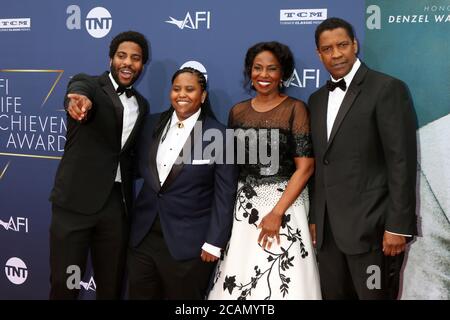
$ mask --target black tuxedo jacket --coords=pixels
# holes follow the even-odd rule
[[[313,146],[316,163],[316,168],[312,183],[310,223],[316,223],[318,247],[322,244],[325,211],[327,212],[332,231],[339,249],[348,254],[359,254],[381,247],[384,231],[412,235],[416,234],[415,197],[417,155],[416,144],[416,122],[412,104],[406,85],[399,80],[370,69],[362,63],[350,84],[339,110],[328,141],[327,140],[327,113],[328,89],[324,86],[310,96],[309,103]]]
[[[121,169],[122,189],[127,209],[131,209],[133,173],[132,167],[135,142],[144,116],[148,113],[149,107],[147,100],[138,93],[136,97],[139,107],[139,113],[134,127],[125,145],[121,148],[122,123],[123,107],[118,95],[115,91],[107,72],[99,76],[94,77],[83,74],[75,75],[69,83],[67,93],[79,93],[88,97],[92,101],[93,106],[88,115],[88,119],[82,123],[77,122],[68,115],[67,120],[68,125],[64,153],[56,173],[54,186],[50,196],[50,201],[61,207],[84,214],[92,214],[101,209],[107,200],[114,185],[118,165],[120,162]]]
[[[237,166],[233,164],[217,163],[219,158],[226,159],[224,153],[218,152],[212,157],[202,158],[210,152],[203,152],[208,145],[209,141],[203,141],[203,133],[207,130],[212,130],[223,135],[223,140],[218,142],[221,148],[225,151],[226,142],[225,135],[225,127],[213,118],[207,116],[197,123],[185,145],[186,150],[191,150],[191,154],[184,163],[174,164],[164,184],[160,185],[156,162],[156,158],[161,136],[154,136],[154,131],[160,120],[160,114],[155,114],[146,120],[141,133],[138,146],[138,173],[143,179],[143,184],[136,200],[132,215],[132,222],[130,240],[131,246],[137,246],[150,230],[157,214],[160,220],[165,242],[173,258],[177,260],[193,259],[200,256],[202,245],[206,242],[217,247],[224,248],[229,238],[231,230],[237,185],[238,171]],[[199,164],[199,160],[209,160],[208,164]],[[202,154],[196,154],[195,149],[200,150]]]

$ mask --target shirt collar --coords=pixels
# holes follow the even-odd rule
[[[201,108],[199,108],[199,110],[188,118],[182,121],[179,120],[177,116],[175,111],[173,112],[171,122],[171,127],[175,126],[178,122],[182,122],[186,128],[193,128],[200,115],[201,111]]]
[[[347,85],[347,89],[348,88],[354,76],[361,65],[359,58],[356,58],[356,60],[353,65],[352,68],[349,73],[345,76],[343,78],[345,81]],[[342,78],[336,80],[331,76],[332,81],[336,82],[342,79]]]
[[[110,71],[109,76],[109,77],[112,83],[115,90],[117,90],[117,89],[119,86],[113,77]],[[127,89],[130,88],[132,88],[132,86],[128,86],[130,87],[127,87]]]

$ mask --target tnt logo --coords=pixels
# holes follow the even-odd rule
[[[28,233],[28,218],[22,217],[12,217],[12,215],[8,221],[4,221],[0,219],[0,226],[7,230],[18,232],[23,232]]]
[[[102,7],[95,7],[89,11],[86,17],[85,22],[85,26],[87,31],[92,37],[97,38],[102,38],[106,36],[110,31],[112,27],[112,17],[110,13],[106,8]],[[81,30],[81,8],[77,5],[71,5],[67,7],[66,13],[70,15],[69,16],[66,21],[66,25],[67,29],[72,30]]]
[[[111,15],[108,10],[102,7],[96,7],[91,10],[87,15],[86,20],[86,28],[90,35],[96,38],[101,38],[107,35],[111,29],[112,25],[112,19]]]
[[[207,71],[205,67],[200,62],[191,60],[184,63],[180,68],[181,69],[186,67],[190,67],[195,69],[199,71],[204,75],[206,80],[208,80],[207,73]]]
[[[196,30],[203,26],[207,29],[210,29],[210,23],[211,15],[210,11],[197,11],[192,15],[188,11],[186,15],[183,20],[178,20],[170,16],[169,15],[170,20],[164,21],[167,23],[176,25],[180,29],[182,30],[186,28]]]
[[[11,282],[16,285],[20,285],[24,283],[26,280],[28,276],[28,272],[26,264],[19,258],[15,257],[11,257],[6,263],[5,267],[5,271],[6,275],[10,282]]]

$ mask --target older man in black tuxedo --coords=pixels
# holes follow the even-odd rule
[[[316,169],[313,181],[311,209],[311,231],[317,244],[322,293],[325,299],[388,299],[397,297],[400,273],[406,243],[416,234],[415,199],[416,173],[416,122],[412,104],[406,85],[397,79],[370,69],[357,58],[358,46],[352,26],[344,20],[330,17],[318,26],[315,34],[318,55],[331,76],[331,80],[309,98],[313,146],[316,162]]]

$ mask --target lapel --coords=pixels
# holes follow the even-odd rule
[[[194,153],[194,146],[196,143],[200,143],[203,149],[202,140],[203,130],[205,130],[204,125],[205,119],[201,114],[200,116],[190,134],[190,135],[182,149],[182,150],[178,156],[184,159],[190,159],[192,162],[192,156]],[[161,192],[165,192],[169,187],[175,180],[182,170],[184,166],[184,160],[180,163],[174,163],[169,174],[164,183],[161,187]],[[189,150],[190,154],[188,155],[182,155],[183,150]]]
[[[101,86],[104,91],[109,97],[113,103],[114,109],[116,115],[116,119],[119,130],[119,137],[121,138],[122,131],[123,111],[123,106],[118,96],[110,79],[109,78],[109,74],[110,73],[106,72],[100,76],[99,81]]]
[[[335,120],[331,131],[329,141],[328,139],[327,149],[329,148],[336,134],[346,115],[353,105],[356,98],[359,94],[361,90],[360,85],[364,78],[368,70],[369,69],[362,63],[351,82],[347,92],[345,95]]]
[[[144,118],[144,115],[148,114],[147,113],[147,106],[143,97],[138,93],[135,96],[138,103],[138,116],[136,120],[135,124],[125,144],[122,149],[122,150],[126,150],[133,140],[135,135],[137,134],[138,128],[140,128],[140,125]]]
[[[320,146],[327,146],[327,120],[328,94],[328,90],[324,85],[320,90],[318,97],[318,101],[315,107],[319,108],[317,117],[318,121],[317,126],[318,140]]]
[[[162,130],[162,132],[151,140],[149,154],[149,165],[153,183],[154,190],[160,190],[159,173],[158,175],[156,160],[157,152],[160,140],[164,130]],[[153,133],[148,133],[151,134]]]

